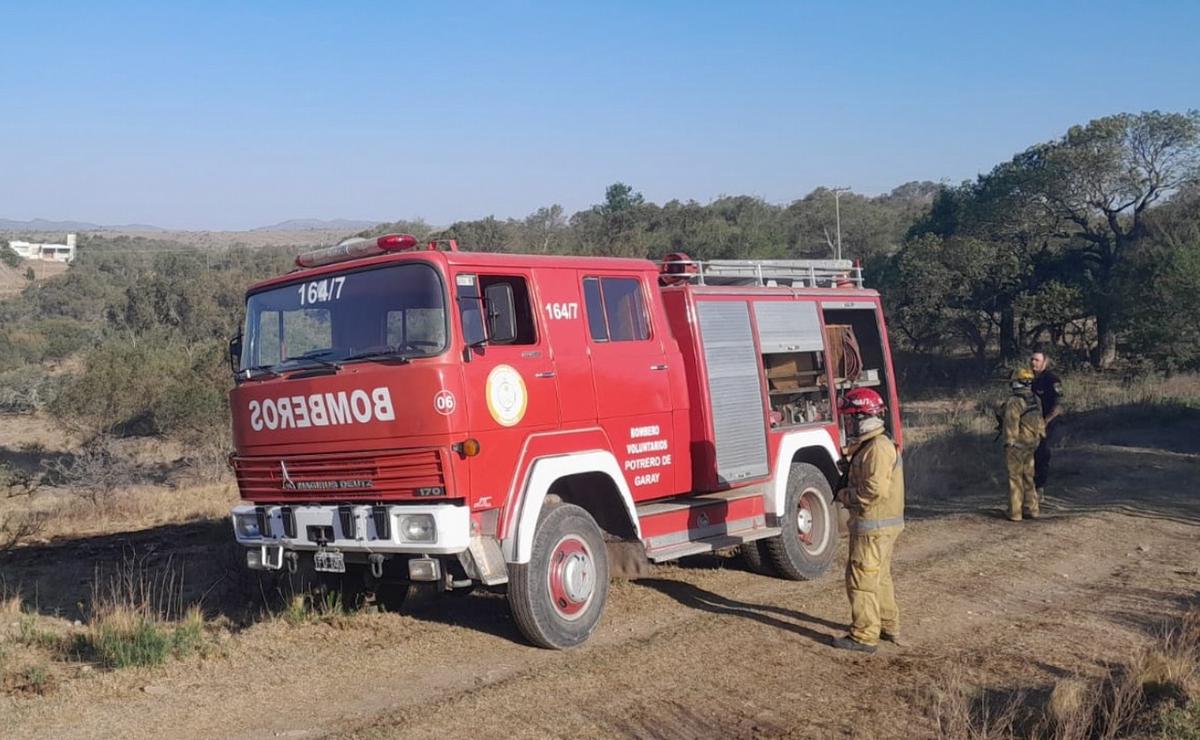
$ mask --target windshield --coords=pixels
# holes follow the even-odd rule
[[[310,280],[295,282],[251,295],[248,299],[241,369],[261,369],[284,365],[322,364],[389,354],[409,358],[437,355],[447,347],[447,327],[444,288],[436,270],[426,263],[409,263],[340,274],[325,275]]]

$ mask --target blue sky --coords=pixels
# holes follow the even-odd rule
[[[747,193],[786,203],[821,185],[846,185],[876,194],[914,178],[956,182],[974,176],[1031,144],[1058,136],[1073,124],[1120,111],[1200,107],[1200,3],[845,3],[610,2],[606,3],[246,2],[6,3],[0,9],[0,218],[78,219],[106,223],[145,222],[174,228],[239,229],[300,217],[393,219],[423,217],[438,225],[462,218],[523,216],[543,205],[560,202],[570,213],[600,200],[607,185],[620,179],[658,202]]]

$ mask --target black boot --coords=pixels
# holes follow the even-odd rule
[[[832,645],[836,648],[873,654],[877,651],[877,647],[859,642],[848,635],[837,637],[832,640]]]

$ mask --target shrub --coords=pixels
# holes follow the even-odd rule
[[[0,515],[0,552],[14,548],[29,539],[38,536],[47,526],[50,516],[44,512],[8,512]]]
[[[62,376],[51,375],[44,368],[34,365],[20,365],[15,369],[0,373],[0,413],[27,414],[46,408],[60,391],[64,383]]]
[[[162,332],[146,336],[112,338],[87,355],[83,372],[66,386],[50,406],[51,413],[63,423],[90,435],[114,432],[125,434],[156,435],[189,432],[197,436],[208,436],[226,425],[225,391],[229,374],[220,363],[220,349],[216,341],[191,346]]]
[[[0,245],[0,263],[12,268],[18,267],[21,263],[21,257],[5,242]]]
[[[133,666],[157,665],[163,663],[171,653],[173,645],[171,634],[144,615],[132,610],[118,609],[106,613],[90,626],[89,631],[81,636],[81,648],[92,655],[106,667],[115,669]]]
[[[55,458],[44,463],[47,483],[66,486],[73,492],[96,506],[107,504],[115,492],[136,482],[138,477],[136,466],[118,453],[114,440],[109,437],[102,435],[92,439],[70,455]]]

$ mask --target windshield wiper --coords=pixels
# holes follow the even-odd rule
[[[272,365],[259,365],[242,369],[238,375],[245,374],[246,379],[256,379],[264,377],[277,377],[281,374],[272,369]]]
[[[323,356],[331,354],[332,350],[325,349],[311,351],[292,357],[290,357],[271,367],[273,371],[278,372],[278,368],[293,363],[297,365],[307,362],[335,369],[341,369],[340,361],[336,361],[327,359],[323,359]],[[289,370],[297,368],[289,367]]]
[[[367,359],[393,359],[402,363],[409,363],[414,356],[405,354],[401,351],[399,347],[391,347],[384,349],[367,351],[341,358],[342,362]]]

